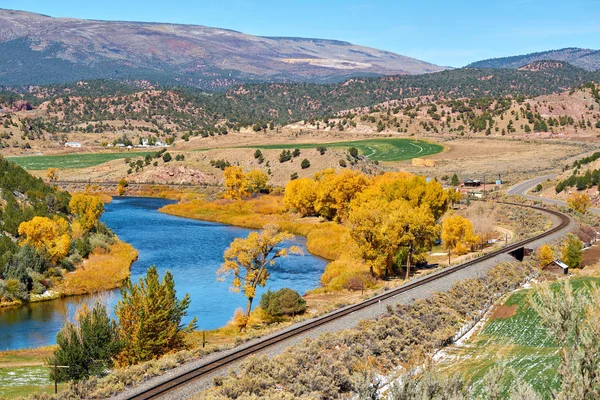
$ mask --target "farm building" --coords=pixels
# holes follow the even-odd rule
[[[466,180],[463,185],[466,187],[477,187],[481,186],[481,181],[479,180]]]
[[[75,148],[79,148],[81,147],[81,143],[79,142],[66,142],[65,145],[65,147]]]
[[[549,272],[558,275],[567,275],[568,273],[568,269],[569,267],[561,261],[559,260],[554,260],[542,268],[543,271]]]

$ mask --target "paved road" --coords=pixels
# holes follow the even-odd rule
[[[529,191],[535,187],[538,184],[542,183],[547,180],[554,180],[559,175],[555,174],[550,174],[531,179],[517,184],[509,188],[506,193],[513,195],[519,195],[524,197],[530,200],[543,202],[543,203],[561,206],[567,206],[566,202],[561,200],[542,197],[539,195],[535,195],[529,194]],[[596,208],[590,208],[589,211],[600,215],[600,209]]]

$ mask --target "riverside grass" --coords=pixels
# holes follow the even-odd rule
[[[260,197],[237,201],[231,200],[216,200],[211,202],[204,200],[193,200],[164,206],[159,211],[169,214],[184,217],[228,224],[247,228],[260,229],[269,224],[276,224],[283,230],[307,238],[307,248],[310,253],[329,260],[334,260],[352,249],[352,242],[348,228],[334,222],[322,222],[316,218],[300,218],[294,215],[287,214],[283,201],[283,196],[277,195],[266,195]]]
[[[66,274],[60,285],[59,291],[63,296],[79,295],[99,292],[114,289],[120,287],[125,279],[130,276],[130,265],[137,259],[138,253],[132,246],[124,242],[117,241],[106,250],[102,249],[96,249],[82,265],[74,271]]]
[[[265,195],[247,200],[216,200],[211,202],[204,200],[191,200],[165,206],[158,211],[177,216],[223,223],[247,228],[260,229],[269,224],[278,225],[280,229],[298,235],[306,237],[306,248],[312,254],[334,262],[328,264],[320,281],[324,286],[323,290],[340,290],[344,288],[347,280],[357,272],[368,273],[368,268],[361,262],[353,262],[349,264],[353,269],[343,274],[339,274],[340,259],[346,258],[355,253],[355,246],[350,236],[350,228],[333,222],[323,222],[317,218],[301,218],[296,215],[288,214],[283,203],[283,195]]]

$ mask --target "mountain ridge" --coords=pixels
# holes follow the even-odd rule
[[[497,69],[502,68],[517,69],[537,61],[559,61],[566,62],[572,65],[592,72],[600,69],[600,50],[588,49],[573,47],[537,52],[527,54],[481,60],[467,65],[466,67],[477,68],[486,68]]]
[[[405,74],[418,74],[441,71],[447,68],[391,52],[352,44],[345,41],[330,39],[254,36],[233,30],[186,24],[88,20],[69,18],[59,18],[21,11],[0,9],[0,84],[6,85],[63,83],[69,81],[117,77],[154,80],[158,82],[211,89],[223,89],[240,83],[257,82],[303,82],[326,83],[339,82],[354,76],[379,76]],[[27,67],[38,69],[36,73],[28,73]],[[61,73],[64,68],[69,74]]]

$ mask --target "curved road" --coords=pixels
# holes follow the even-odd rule
[[[506,193],[513,195],[519,195],[524,197],[530,200],[536,201],[540,201],[547,204],[562,206],[567,206],[566,202],[562,200],[547,198],[536,195],[529,194],[529,191],[533,189],[536,185],[542,183],[547,180],[554,180],[559,174],[550,174],[531,179],[517,184],[507,189]],[[600,208],[590,208],[589,211],[596,214],[600,214]]]

